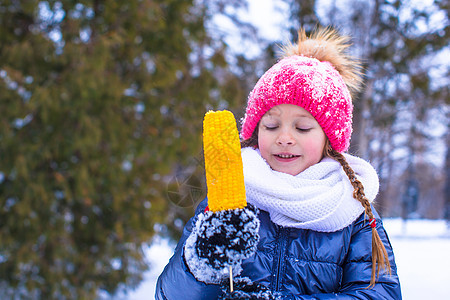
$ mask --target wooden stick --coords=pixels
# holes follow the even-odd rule
[[[233,281],[232,268],[230,264],[229,268],[230,282],[230,291],[233,292]]]

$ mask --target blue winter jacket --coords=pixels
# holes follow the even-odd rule
[[[392,248],[379,216],[375,213],[377,221],[377,230],[389,256],[392,271],[391,275],[380,275],[375,286],[371,288],[367,288],[370,282],[372,266],[371,257],[371,248],[372,238],[371,229],[363,214],[349,226],[337,232],[327,233],[301,229],[282,227],[272,222],[267,212],[261,210],[259,216],[261,222],[260,233],[260,240],[256,254],[242,263],[243,271],[242,275],[267,286],[273,291],[281,292],[283,299],[401,299],[401,291]],[[190,234],[197,215],[205,210],[207,203],[206,199],[197,206],[195,215],[187,224],[173,256],[158,279],[156,289],[156,299],[167,299],[171,300],[182,299],[217,299],[220,288],[216,285],[210,285],[197,281],[190,272],[183,255],[185,241]]]

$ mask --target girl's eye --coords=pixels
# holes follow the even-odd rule
[[[308,132],[313,128],[299,128],[298,126],[297,130],[301,132]]]
[[[266,128],[264,129],[271,131],[269,130],[274,130],[278,128],[278,126],[270,125],[269,126],[267,125],[263,126]]]

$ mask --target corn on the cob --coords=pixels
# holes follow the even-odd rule
[[[231,209],[243,208],[247,205],[245,191],[243,172],[243,167],[241,155],[241,150],[238,133],[234,116],[229,110],[215,112],[210,111],[205,114],[203,125],[204,129],[203,134],[203,138],[206,178],[208,191],[207,192],[209,209],[214,212]]]

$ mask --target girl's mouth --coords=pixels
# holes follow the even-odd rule
[[[275,155],[278,156],[278,157],[287,159],[288,158],[298,157],[298,155],[286,154],[279,154]]]
[[[288,154],[274,154],[275,158],[279,161],[288,162],[294,160],[299,157],[300,157],[300,155]]]

